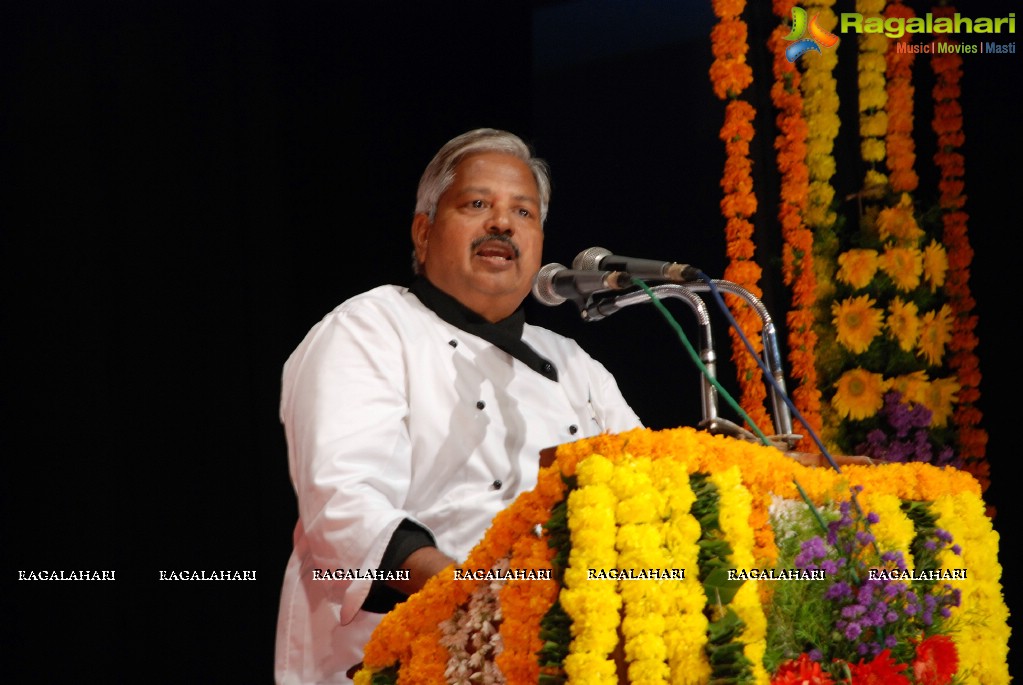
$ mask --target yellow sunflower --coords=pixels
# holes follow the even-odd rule
[[[929,384],[929,379],[925,371],[919,370],[906,375],[898,376],[889,380],[889,389],[899,392],[901,394],[903,402],[923,403],[924,398],[927,393]]]
[[[953,376],[947,378],[937,379],[927,384],[926,388],[919,401],[932,412],[932,416],[930,426],[935,429],[946,425],[953,412],[953,405],[957,398],[957,394],[961,386]]]
[[[923,257],[921,251],[917,248],[889,246],[879,258],[879,266],[890,278],[898,289],[902,291],[910,291],[919,286],[923,265]]]
[[[892,239],[903,245],[915,245],[925,233],[918,225],[913,214],[913,206],[909,194],[903,193],[900,202],[896,205],[880,211],[876,222],[881,240],[885,241]]]
[[[833,323],[836,329],[836,335],[838,342],[856,354],[866,351],[873,339],[881,332],[884,316],[883,311],[874,307],[875,301],[867,295],[862,295],[837,302],[832,304]]]
[[[917,305],[913,302],[906,302],[896,296],[890,304],[888,310],[888,316],[885,324],[891,336],[898,341],[900,348],[905,351],[911,351],[915,346],[919,336],[920,324]]]
[[[873,373],[861,368],[857,368],[846,372],[836,381],[836,392],[831,401],[833,406],[840,417],[847,417],[854,420],[868,418],[876,414],[883,407],[883,395],[888,385],[881,374]]]
[[[931,293],[944,284],[946,276],[949,266],[949,262],[947,253],[944,247],[933,239],[930,244],[923,250],[923,278],[930,286]]]
[[[878,256],[876,250],[866,249],[853,249],[840,254],[837,260],[839,268],[836,274],[837,279],[857,289],[866,287],[873,277],[878,267]]]
[[[920,336],[918,343],[918,354],[926,359],[929,365],[940,365],[944,352],[945,346],[950,342],[952,334],[952,312],[949,304],[944,304],[940,310],[927,312],[922,316]]]

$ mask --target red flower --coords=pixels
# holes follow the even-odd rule
[[[807,654],[803,652],[798,659],[788,661],[780,666],[771,681],[771,685],[833,685],[833,681],[828,673],[822,671],[820,664],[811,660]]]
[[[897,663],[891,658],[890,651],[886,649],[870,662],[866,663],[862,660],[856,664],[850,664],[851,685],[910,685],[910,679],[901,673],[907,668],[906,664]]]
[[[913,662],[913,671],[916,681],[921,685],[948,685],[958,669],[958,658],[955,646],[952,640],[946,635],[936,635],[924,639],[916,648],[916,656]]]

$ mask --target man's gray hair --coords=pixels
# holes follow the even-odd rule
[[[548,164],[543,160],[533,156],[527,144],[514,134],[505,131],[487,128],[481,128],[467,132],[452,139],[441,148],[425,169],[418,186],[415,213],[426,213],[432,223],[435,218],[439,198],[453,182],[456,166],[466,157],[473,154],[494,152],[512,155],[526,163],[534,177],[539,193],[541,224],[546,220],[551,190],[551,185]]]

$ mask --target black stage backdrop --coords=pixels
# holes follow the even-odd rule
[[[341,301],[374,285],[409,279],[409,230],[417,177],[435,150],[450,137],[480,125],[518,131],[553,165],[554,191],[545,260],[569,264],[580,250],[597,244],[622,254],[689,262],[718,277],[725,267],[719,183],[725,155],[717,134],[724,108],[710,91],[709,1],[609,2],[373,3],[372,10],[338,2],[39,2],[6,4],[0,11],[4,185],[2,240],[4,373],[3,586],[7,682],[269,683],[277,602],[296,512],[276,410],[281,364],[312,324]],[[978,303],[985,416],[1006,592],[1011,608],[1018,604],[1013,484],[1017,298],[1013,296],[1018,227],[1020,60],[1011,54],[967,57],[963,84],[970,238],[976,251],[972,287]],[[601,323],[584,324],[570,304],[549,309],[529,301],[531,320],[574,337],[612,370],[641,417],[654,429],[698,422],[697,376],[672,332],[652,308],[635,307]],[[758,79],[750,92],[758,108],[755,171],[762,204],[757,220],[766,302],[776,321],[784,321],[774,210],[769,54],[751,52]],[[862,171],[856,157],[854,94],[843,93],[844,147],[839,149],[839,195],[855,192]],[[19,582],[19,570],[116,570],[114,583]],[[161,570],[255,571],[257,582],[174,583],[159,580]],[[972,16],[1004,16],[1015,7],[1007,0],[987,0],[969,5]],[[765,1],[751,9],[756,41],[776,24]],[[840,45],[844,83],[854,82],[854,44]],[[925,139],[918,149],[923,188],[935,187]],[[928,132],[929,88],[920,86],[917,128]],[[730,356],[723,328],[718,335],[718,356]]]

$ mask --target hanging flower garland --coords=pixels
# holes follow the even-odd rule
[[[759,297],[761,269],[754,260],[753,225],[750,219],[757,207],[751,171],[750,144],[753,137],[755,109],[739,97],[752,81],[752,70],[745,60],[748,51],[747,26],[741,16],[746,4],[745,0],[712,0],[713,10],[719,21],[712,30],[711,38],[714,60],[709,70],[714,92],[719,99],[727,101],[724,121],[719,136],[725,144],[726,160],[721,183],[724,193],[720,208],[726,221],[726,252],[730,261],[723,276]],[[767,394],[760,369],[747,352],[738,334],[730,330],[733,346],[732,358],[736,366],[740,391],[740,404],[757,428],[767,429],[771,424],[764,402]],[[726,300],[744,334],[761,352],[762,341],[759,335],[761,321],[755,311],[739,297],[728,294]]]
[[[980,428],[982,414],[976,403],[980,396],[981,373],[975,350],[978,344],[976,332],[977,317],[973,310],[975,304],[969,285],[970,267],[973,255],[967,231],[968,214],[962,210],[967,197],[963,194],[964,156],[960,150],[964,141],[959,82],[962,76],[962,57],[954,52],[935,52],[931,58],[931,66],[937,79],[932,92],[935,105],[932,127],[937,135],[937,149],[934,158],[940,173],[939,187],[943,226],[942,242],[947,250],[947,272],[943,290],[950,305],[951,325],[949,347],[951,354],[947,364],[955,371],[959,389],[953,421],[956,428],[959,453],[965,468],[976,476],[985,490],[989,484],[990,467],[986,459],[987,432]],[[953,6],[934,8],[935,17],[951,17],[956,12]],[[948,40],[942,34],[937,40]]]
[[[882,33],[863,33],[858,35],[858,59],[859,127],[861,156],[867,168],[863,188],[864,197],[873,197],[884,191],[888,181],[887,176],[876,167],[886,158],[885,138],[888,117],[886,107],[888,100],[885,75],[886,67],[885,54],[890,40]],[[881,20],[881,14],[885,6],[885,0],[855,0],[856,12],[862,15],[865,21],[872,19]]]
[[[820,306],[833,298],[834,265],[839,243],[835,231],[838,218],[834,208],[835,190],[830,181],[836,172],[834,146],[840,127],[838,113],[839,101],[834,73],[838,59],[838,49],[829,49],[803,59],[800,64],[802,71],[798,82],[802,98],[803,113],[807,126],[806,161],[809,178],[807,200],[802,212],[805,225],[812,234],[812,267],[814,307],[812,311],[814,322],[806,334],[808,338],[790,343],[790,362],[794,374],[798,364],[811,364],[819,386],[821,369],[832,365],[834,343],[830,323],[830,313]],[[839,22],[833,10],[834,0],[810,0],[802,5],[810,16],[817,16],[818,26],[831,32]],[[805,408],[797,402],[797,407],[811,418],[816,412],[821,414],[821,436],[830,442],[830,405],[821,404],[819,396],[815,404],[811,398],[804,398]],[[798,449],[809,451],[817,448],[803,440]],[[799,330],[801,321],[788,323],[790,330]],[[805,268],[799,279],[810,279]],[[809,284],[808,280],[800,284],[804,287]]]
[[[800,74],[794,63],[788,60],[784,50],[786,27],[781,23],[771,34],[767,43],[773,59],[774,82],[771,91],[772,100],[778,113],[777,118],[779,133],[775,141],[777,164],[781,177],[779,216],[783,240],[783,281],[792,290],[792,303],[786,318],[788,329],[790,374],[797,384],[791,391],[793,402],[813,432],[820,434],[822,426],[820,411],[821,396],[815,364],[816,333],[814,329],[814,309],[817,293],[817,281],[813,266],[813,234],[804,222],[809,192],[809,170],[806,163],[808,128],[803,113],[803,98],[799,90]],[[796,0],[776,0],[773,4],[774,13],[784,20],[791,15]],[[813,442],[807,435],[798,448],[804,451],[817,451]]]
[[[885,141],[887,154],[886,162],[889,173],[889,181],[892,191],[910,193],[917,189],[919,180],[914,167],[916,158],[913,136],[913,97],[915,91],[912,80],[912,68],[916,53],[909,51],[900,51],[897,46],[911,43],[911,33],[889,42],[886,54],[887,128]],[[906,20],[915,16],[915,12],[900,0],[896,0],[885,8],[884,17],[888,19]]]

